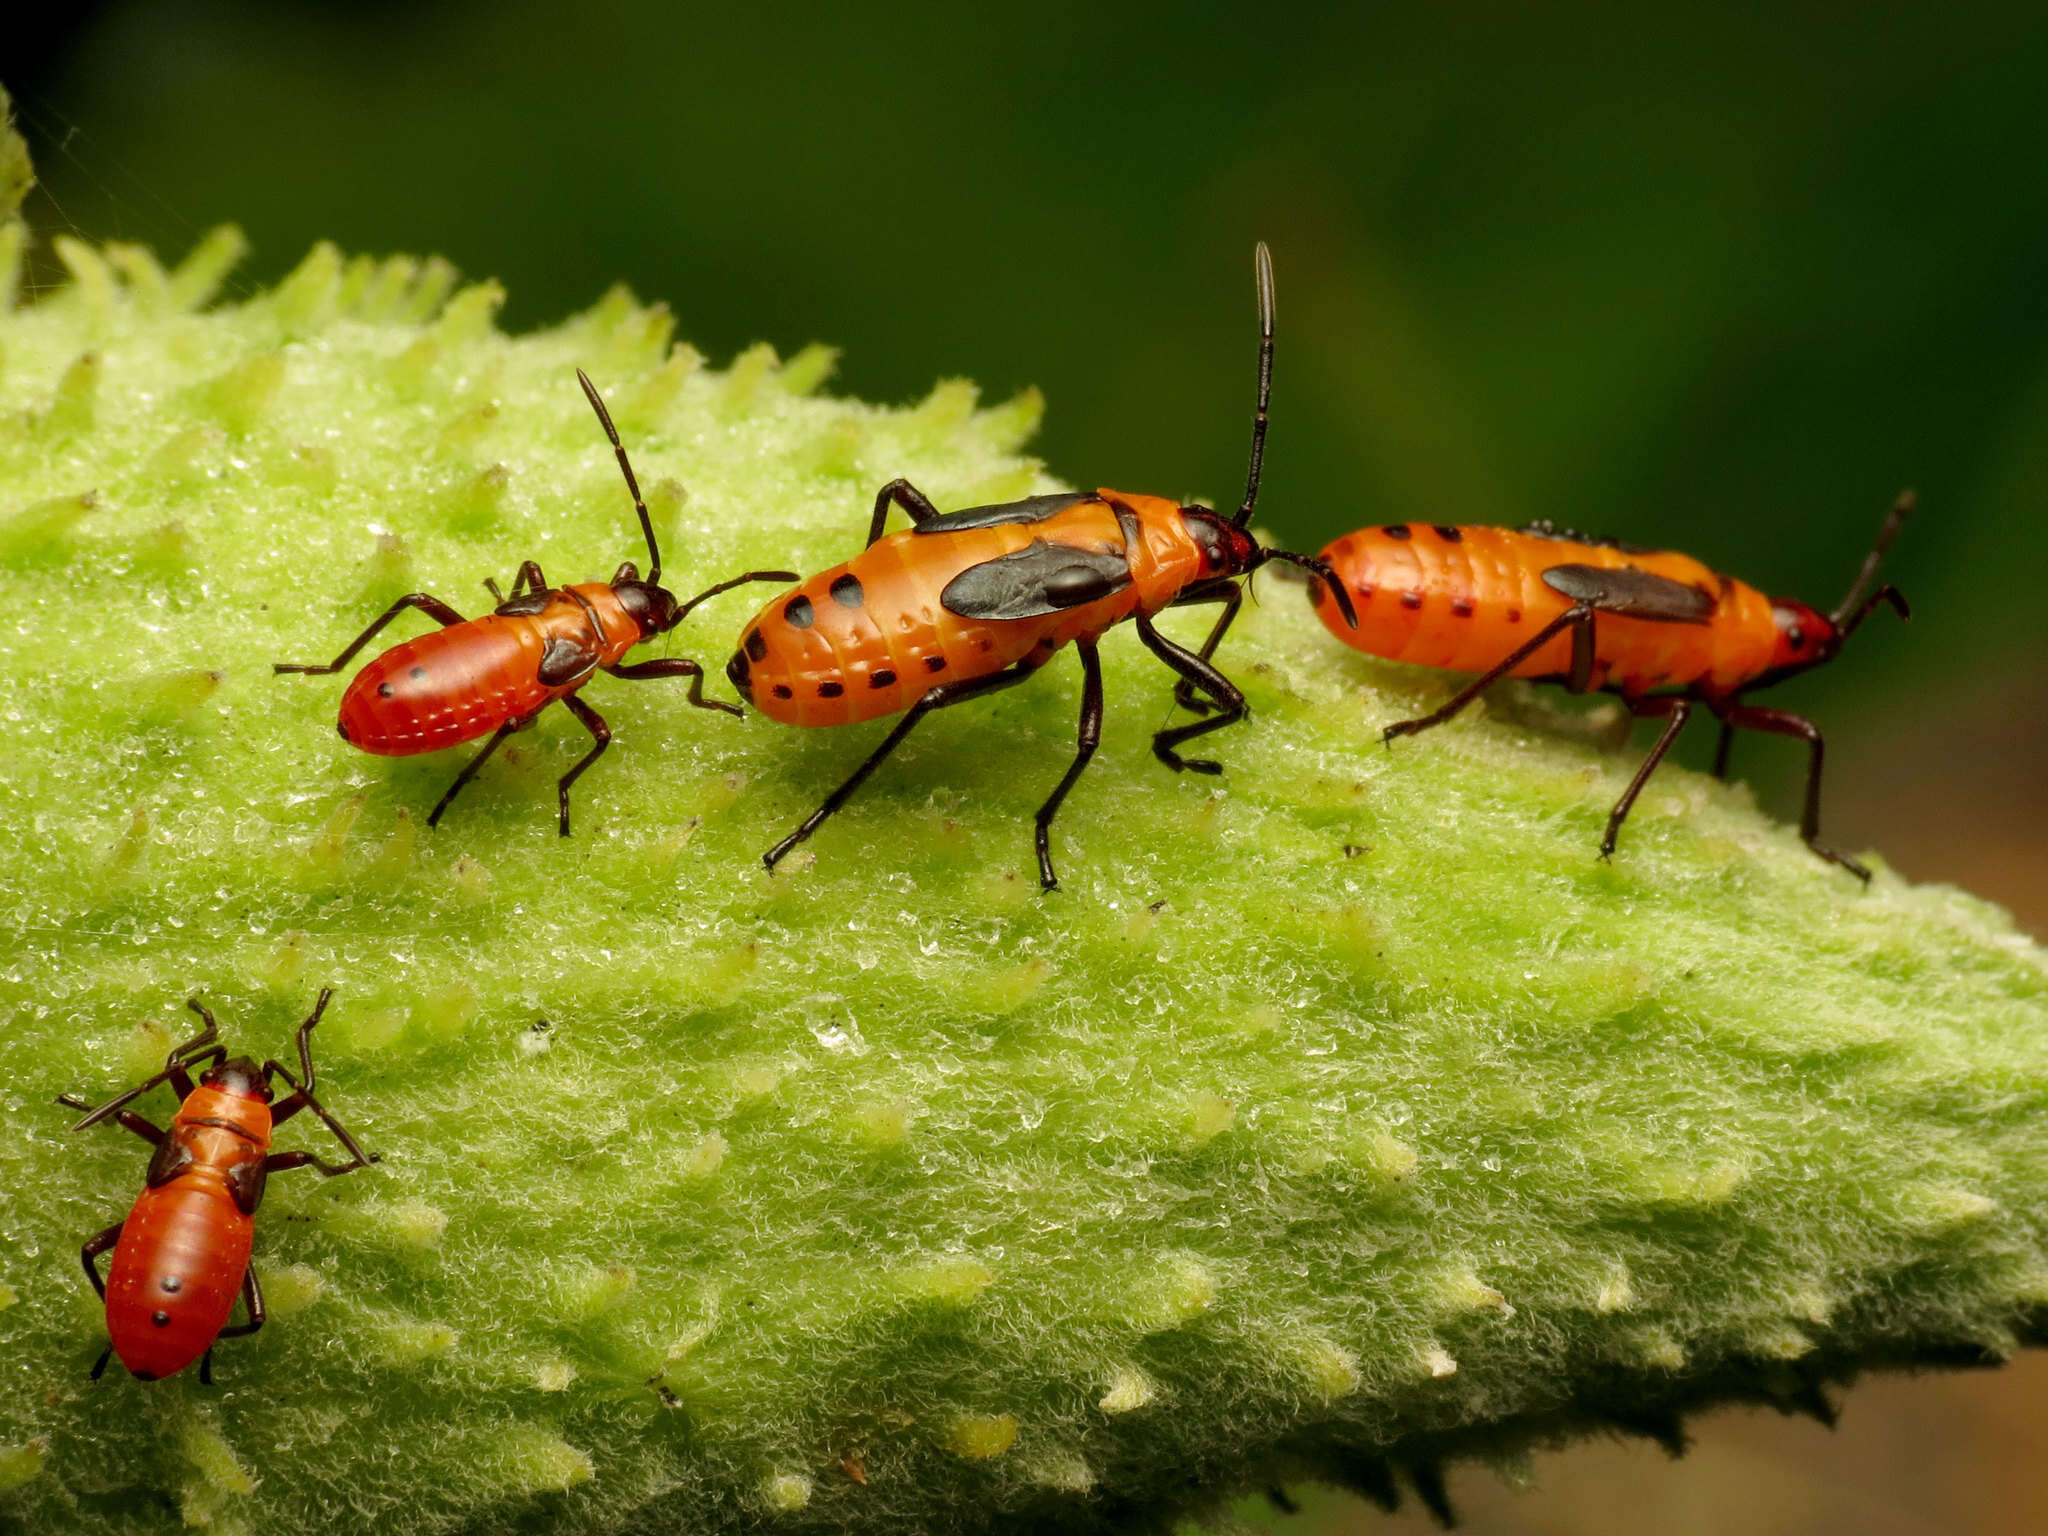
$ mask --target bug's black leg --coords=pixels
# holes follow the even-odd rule
[[[89,1379],[96,1382],[100,1380],[112,1356],[113,1351],[111,1342],[101,1353],[89,1373]]]
[[[246,1268],[242,1288],[242,1295],[249,1319],[243,1324],[223,1328],[217,1337],[221,1339],[247,1336],[259,1330],[267,1319],[262,1293],[252,1264]],[[211,1382],[203,1367],[202,1381]]]
[[[1614,851],[1619,831],[1644,786],[1672,745],[1689,717],[1693,701],[1673,695],[1625,701],[1636,718],[1653,718],[1667,714],[1670,720],[1610,813],[1600,847],[1600,857],[1607,860]]]
[[[1589,683],[1594,657],[1594,609],[1587,605],[1576,605],[1540,628],[1529,640],[1453,696],[1447,703],[1425,716],[1394,723],[1383,730],[1383,741],[1390,742],[1397,737],[1416,733],[1451,720],[1487,688],[1540,649],[1565,628],[1573,627],[1573,647],[1571,671],[1566,685],[1571,692],[1584,692]]]
[[[161,1145],[167,1133],[143,1117],[130,1111],[121,1111],[112,1117],[118,1124],[154,1145]],[[71,1095],[60,1095],[57,1102],[69,1108],[84,1110],[90,1110],[94,1107]]]
[[[1720,731],[1712,770],[1713,778],[1726,782],[1735,734],[1735,728],[1724,718],[1720,724]]]
[[[273,1128],[303,1109],[311,1109],[350,1153],[352,1160],[348,1165],[330,1165],[305,1152],[273,1154],[265,1159],[265,1173],[301,1166],[315,1166],[328,1177],[379,1161],[378,1154],[364,1152],[351,1135],[319,1102],[314,1094],[316,1075],[310,1052],[310,1033],[319,1022],[333,990],[324,987],[311,1014],[301,1025],[295,1037],[304,1080],[295,1079],[283,1065],[272,1058],[263,1064],[266,1081],[281,1079],[292,1086],[292,1094],[274,1106],[272,1114]]]
[[[1219,579],[1212,582],[1200,582],[1186,589],[1171,606],[1178,607],[1220,602],[1225,606],[1196,655],[1205,662],[1210,660],[1237,616],[1243,601],[1243,588],[1237,580]],[[1200,696],[1192,680],[1184,678],[1175,686],[1174,699],[1179,708],[1198,714],[1206,714],[1214,707]]]
[[[877,495],[870,528],[865,547],[873,545],[882,536],[890,504],[900,505],[916,527],[940,515],[928,498],[906,479],[899,478],[885,485]]]
[[[570,830],[570,790],[576,779],[608,749],[612,738],[609,727],[602,717],[574,693],[563,695],[563,702],[569,711],[594,737],[594,745],[558,782],[560,816],[559,827],[560,835],[566,837]]]
[[[106,1297],[105,1284],[95,1264],[97,1257],[115,1246],[121,1235],[124,1223],[116,1223],[89,1238],[81,1249],[81,1263],[98,1296],[103,1302]]]
[[[330,674],[340,670],[373,638],[394,619],[408,608],[417,608],[446,628],[466,622],[462,615],[444,602],[425,593],[412,593],[400,598],[371,623],[328,665],[273,663],[274,673]]]
[[[1191,771],[1207,774],[1221,774],[1221,764],[1210,760],[1184,759],[1175,749],[1180,743],[1229,725],[1244,717],[1249,712],[1243,694],[1212,664],[1160,634],[1143,615],[1135,617],[1135,626],[1142,642],[1173,670],[1208,694],[1217,706],[1217,713],[1194,723],[1156,732],[1153,744],[1154,755],[1175,771]]]
[[[216,1019],[209,1009],[192,997],[187,1004],[188,1009],[198,1015],[204,1025],[201,1032],[168,1053],[163,1077],[171,1083],[181,1102],[192,1093],[193,1087],[189,1069],[210,1058],[213,1065],[218,1065],[226,1059],[225,1050],[217,1045],[219,1031]]]
[[[1058,883],[1049,852],[1049,828],[1063,801],[1095,753],[1101,734],[1104,700],[1097,644],[1089,640],[1076,640],[1076,648],[1083,667],[1084,681],[1075,757],[1060,782],[1036,814],[1035,844],[1043,890],[1055,889]]]
[[[225,1060],[225,1051],[216,1045],[218,1027],[211,1013],[193,998],[187,1004],[205,1021],[205,1028],[197,1035],[172,1049],[167,1055],[165,1068],[90,1113],[71,1127],[75,1131],[116,1118],[140,1135],[146,1135],[122,1113],[127,1105],[162,1082],[170,1082],[182,1103],[195,1089],[188,1069],[210,1059],[214,1065]],[[69,1107],[85,1107],[76,1100],[66,1097],[59,1100]],[[142,1125],[149,1125],[138,1116],[132,1118]]]
[[[494,604],[501,605],[507,600],[493,577],[486,576],[483,580],[483,584],[492,597]]]
[[[628,680],[651,680],[684,676],[691,680],[687,695],[688,702],[697,707],[721,711],[737,716],[743,713],[740,707],[720,700],[706,698],[702,693],[704,675],[700,664],[685,658],[654,659],[636,664],[615,666],[608,669],[610,675]]]
[[[213,1386],[212,1363],[213,1349],[210,1345],[202,1357],[199,1376],[200,1384],[204,1386]]]
[[[1721,714],[1725,725],[1732,729],[1748,729],[1800,738],[1809,744],[1810,756],[1801,826],[1801,838],[1815,854],[1844,868],[1867,884],[1871,877],[1868,869],[1855,859],[1820,843],[1820,802],[1824,744],[1820,731],[1809,719],[1784,711],[1734,702]]]
[[[456,796],[509,735],[529,724],[531,720],[513,720],[501,725],[478,754],[470,760],[431,811],[427,819],[430,828],[436,826],[440,818]]]
[[[510,596],[517,599],[522,593],[522,584],[526,593],[540,593],[548,590],[548,583],[538,563],[529,559],[522,563],[515,575]]]
[[[776,844],[764,856],[763,862],[771,872],[777,863],[844,805],[926,714],[938,709],[1001,690],[1025,680],[1037,668],[1027,660],[991,676],[938,686],[927,691],[908,711],[873,752],[794,832]]]

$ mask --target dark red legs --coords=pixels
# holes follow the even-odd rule
[[[743,714],[738,706],[719,700],[706,698],[702,692],[704,673],[700,664],[685,658],[664,658],[633,664],[624,664],[608,669],[610,675],[626,680],[653,680],[678,677],[690,678],[686,701],[696,707],[724,712],[736,716]]]
[[[593,747],[567,771],[558,782],[559,812],[559,834],[566,838],[570,832],[570,790],[576,779],[606,751],[611,741],[610,729],[602,717],[576,694],[563,695],[562,702],[569,711],[593,735]]]
[[[1571,693],[1584,693],[1590,686],[1595,656],[1595,607],[1579,603],[1543,626],[1526,642],[1485,673],[1479,675],[1442,706],[1426,716],[1394,723],[1383,730],[1383,741],[1389,743],[1399,736],[1415,734],[1453,718],[1492,684],[1508,674],[1566,628],[1572,629],[1573,641],[1570,671],[1564,683]]]
[[[993,675],[940,686],[928,690],[904,715],[862,764],[793,832],[767,851],[762,861],[771,872],[776,864],[846,803],[881,763],[887,759],[925,715],[932,711],[1003,690],[1027,679],[1036,669],[1036,664],[1027,660]]]
[[[1685,696],[1662,695],[1624,700],[1635,718],[1669,717],[1667,725],[1610,813],[1600,847],[1600,856],[1603,860],[1612,858],[1619,832],[1644,786],[1670,749],[1689,717],[1694,702]]]
[[[310,1051],[310,1038],[332,996],[332,988],[323,988],[310,1015],[300,1024],[295,1039],[303,1079],[297,1079],[276,1059],[265,1060],[264,1071],[267,1079],[288,1082],[295,1091],[272,1108],[272,1128],[306,1108],[313,1112],[350,1154],[351,1161],[344,1165],[330,1165],[310,1153],[292,1152],[269,1155],[265,1161],[265,1173],[310,1165],[329,1178],[380,1161],[379,1154],[365,1152],[341,1123],[315,1097],[316,1074]]]
[[[447,604],[426,593],[412,593],[398,599],[371,623],[328,665],[273,663],[274,673],[330,674],[340,670],[373,638],[400,614],[409,608],[417,608],[445,628],[465,623],[464,617]]]
[[[1243,695],[1214,665],[1159,633],[1147,618],[1139,614],[1133,621],[1142,643],[1189,685],[1202,689],[1214,703],[1216,712],[1201,720],[1155,733],[1153,748],[1156,757],[1174,771],[1221,774],[1222,764],[1210,760],[1184,758],[1175,750],[1180,743],[1225,727],[1245,717],[1249,710]]]
[[[1035,816],[1035,845],[1043,890],[1055,889],[1058,883],[1049,852],[1049,832],[1051,824],[1065,798],[1092,758],[1099,744],[1104,710],[1104,698],[1097,644],[1091,640],[1076,640],[1076,647],[1083,669],[1083,692],[1077,735],[1077,754],[1060,781]]]
[[[536,561],[528,560],[522,563],[515,575],[509,597],[500,591],[494,579],[485,577],[483,583],[497,604],[502,605],[521,596],[522,592],[529,593],[540,593],[549,590],[545,576]]]
[[[901,506],[916,527],[941,515],[929,498],[906,479],[899,478],[882,487],[875,500],[871,525],[865,547],[870,547],[882,537],[891,503]]]
[[[1810,720],[1791,713],[1729,700],[1716,708],[1726,730],[1747,729],[1800,738],[1808,743],[1810,751],[1800,837],[1815,854],[1845,869],[1868,884],[1871,872],[1856,859],[1820,843],[1820,801],[1824,751],[1823,736]]]
[[[509,735],[533,724],[532,717],[507,721],[496,730],[483,747],[465,766],[454,781],[429,813],[427,823],[430,828],[437,826],[439,820],[456,797]]]
[[[1223,609],[1196,655],[1202,662],[1209,662],[1237,616],[1243,601],[1243,588],[1237,580],[1220,579],[1214,583],[1204,582],[1189,588],[1172,606],[1178,607],[1193,606],[1216,602],[1223,603]],[[1184,677],[1175,686],[1173,698],[1180,708],[1198,714],[1206,714],[1215,706],[1201,697],[1194,680]]]
[[[1727,779],[1735,733],[1735,728],[1724,719],[1720,723],[1719,735],[1711,775],[1724,783]]]

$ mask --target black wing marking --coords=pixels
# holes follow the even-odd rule
[[[179,1136],[174,1133],[166,1136],[158,1145],[147,1170],[145,1181],[147,1188],[155,1189],[173,1180],[188,1168],[194,1161],[192,1152]]]
[[[1038,522],[1050,518],[1071,507],[1096,500],[1091,492],[1063,492],[1030,497],[1009,503],[967,508],[929,518],[915,526],[914,532],[922,536],[972,529]]]
[[[537,673],[540,684],[551,688],[562,686],[591,671],[600,659],[598,651],[586,643],[561,636],[553,636],[547,641]]]
[[[1660,549],[1633,543],[1611,536],[1591,534],[1558,525],[1549,519],[1540,519],[1521,526],[1514,531],[1525,535],[1559,541],[1571,542],[1594,547],[1609,548],[1624,554],[1641,555],[1663,553]]]
[[[941,594],[941,604],[960,617],[993,620],[1017,620],[1059,612],[1105,598],[1130,586],[1131,576],[1126,556],[1036,540],[1024,548],[971,567],[949,582]]]
[[[1547,586],[1576,602],[1588,604],[1598,611],[1656,622],[1706,624],[1716,609],[1716,599],[1704,589],[1633,567],[1608,568],[1579,564],[1563,564],[1546,569],[1541,576]]]

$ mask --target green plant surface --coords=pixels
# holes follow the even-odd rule
[[[1126,633],[1105,643],[1106,739],[1056,829],[1064,889],[1038,893],[1028,819],[1072,755],[1077,669],[930,720],[849,808],[770,878],[758,857],[870,749],[883,726],[809,732],[690,709],[678,684],[592,683],[617,743],[579,786],[575,836],[556,836],[552,785],[588,742],[563,711],[504,748],[434,832],[422,820],[462,758],[372,759],[335,737],[341,678],[273,677],[273,660],[324,661],[398,593],[426,589],[474,613],[527,556],[560,581],[600,577],[641,551],[614,461],[573,380],[581,364],[608,393],[684,592],[754,565],[823,566],[856,549],[876,486],[905,474],[948,508],[1052,487],[1020,448],[1040,414],[1033,395],[986,408],[958,381],[901,410],[822,396],[831,352],[750,350],[716,371],[624,291],[548,331],[500,335],[496,291],[431,260],[350,258],[321,245],[273,292],[213,303],[240,241],[221,230],[169,271],[135,248],[55,242],[72,281],[0,316],[0,838],[0,1527],[27,1531],[890,1530],[1152,1526],[1267,1482],[1322,1476],[1365,1487],[1598,1422],[1666,1431],[1689,1403],[1735,1392],[1810,1403],[1818,1382],[1875,1363],[2011,1352],[2048,1301],[2048,963],[2000,912],[1962,893],[1832,870],[1735,788],[1669,769],[1653,781],[1610,864],[1593,847],[1635,758],[1537,694],[1505,689],[1454,725],[1383,751],[1376,728],[1444,699],[1451,682],[1334,646],[1291,585],[1268,578],[1221,656],[1255,714],[1214,741],[1222,780],[1170,776],[1147,751],[1172,681]],[[216,1385],[85,1378],[104,1329],[75,1253],[139,1191],[146,1148],[112,1127],[72,1136],[59,1092],[103,1100],[155,1068],[203,996],[237,1051],[279,1056],[321,984],[338,996],[315,1041],[326,1102],[384,1162],[342,1180],[280,1174],[257,1222],[270,1326],[219,1349]],[[750,606],[740,592],[693,615],[670,646],[719,668]]]

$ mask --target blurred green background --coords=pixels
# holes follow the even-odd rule
[[[678,310],[682,332],[720,361],[753,340],[845,346],[838,389],[892,402],[964,374],[994,398],[1036,383],[1051,401],[1039,451],[1068,480],[1230,500],[1240,490],[1254,355],[1248,251],[1263,236],[1278,261],[1281,347],[1262,522],[1305,549],[1366,521],[1558,522],[1684,548],[1769,590],[1833,605],[1902,484],[1923,494],[1889,571],[1916,604],[1911,629],[1876,620],[1839,663],[1780,692],[1830,732],[1830,840],[1880,848],[1908,875],[1967,883],[2048,930],[2048,13],[2035,6],[1555,4],[1409,8],[1176,5],[793,7],[669,4],[120,3],[46,10],[0,56],[44,177],[32,220],[179,252],[212,222],[237,220],[256,242],[245,283],[274,279],[320,237],[352,250],[437,252],[510,288],[509,325],[539,325],[586,304],[616,278]],[[1653,1451],[1586,1448],[1538,1463],[1542,1494],[1510,1500],[1479,1472],[1453,1479],[1478,1532],[2048,1530],[2048,1369],[2030,1359],[1998,1374],[1859,1389],[1838,1436],[1753,1413],[1717,1416],[1691,1460],[1666,1467]],[[1737,763],[1789,815],[1796,753],[1752,740]],[[1341,1503],[1305,1516],[1302,1531],[1377,1521]]]

